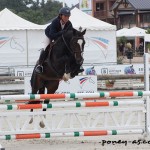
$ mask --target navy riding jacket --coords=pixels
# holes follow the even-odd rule
[[[60,20],[61,20],[59,16],[55,18],[50,25],[49,24],[45,30],[45,33],[47,37],[51,40],[55,40],[62,35],[62,34],[64,30],[69,28],[69,29],[73,28],[72,24],[68,19],[68,21],[65,25],[62,31]]]

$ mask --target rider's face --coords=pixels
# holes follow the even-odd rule
[[[68,22],[70,16],[61,15],[63,16],[61,18],[64,24]]]

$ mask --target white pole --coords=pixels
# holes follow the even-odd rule
[[[25,32],[26,30],[26,52],[27,56],[25,57],[27,57],[27,61],[26,65],[28,66],[29,64],[29,54],[27,53],[29,53],[28,40],[28,32],[26,28]]]
[[[149,91],[149,55],[150,54],[146,53],[144,55],[144,78],[145,82],[144,80],[145,84],[144,82],[145,91]],[[146,135],[149,135],[150,131],[150,105],[149,96],[146,96],[146,106],[145,121],[145,129]]]
[[[145,91],[149,91],[149,55],[150,54],[146,53],[144,55],[144,72],[145,86]]]
[[[143,44],[144,48],[144,53],[146,53],[146,48],[145,50],[146,46],[145,44],[146,44],[145,40],[145,36],[144,35],[144,40]],[[147,53],[148,53],[148,52],[147,51]]]

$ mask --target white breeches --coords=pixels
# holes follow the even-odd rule
[[[44,43],[43,45],[44,47],[44,51],[49,44],[50,42],[50,40],[46,35],[45,38],[43,42]]]

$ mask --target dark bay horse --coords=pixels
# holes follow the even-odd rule
[[[70,30],[67,30],[55,43],[49,51],[49,53],[44,63],[43,64],[43,72],[42,74],[38,74],[35,72],[35,67],[32,74],[31,81],[32,94],[44,94],[45,92],[45,88],[47,89],[47,93],[49,94],[53,94],[58,89],[59,83],[60,80],[65,79],[66,81],[66,76],[70,75],[73,77],[77,75],[78,75],[78,71],[80,67],[83,63],[83,54],[85,42],[84,37],[86,30],[85,30],[81,32],[74,29]],[[31,104],[36,104],[41,102],[39,101],[32,101],[28,103]],[[66,75],[66,66],[69,67],[70,72]],[[48,99],[45,103],[49,103]]]

